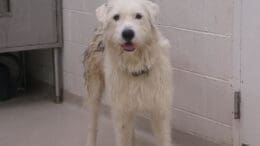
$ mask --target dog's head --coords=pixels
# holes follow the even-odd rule
[[[104,35],[105,39],[109,42],[115,47],[122,49],[128,52],[132,52],[139,48],[143,47],[145,45],[149,44],[153,37],[155,27],[154,25],[156,21],[159,9],[158,5],[148,0],[110,0],[105,4],[104,4],[97,9],[96,12],[98,20],[102,23],[105,30]]]

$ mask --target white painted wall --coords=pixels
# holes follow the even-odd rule
[[[175,120],[173,123],[176,128],[191,133],[196,134],[220,143],[232,143],[232,116],[233,90],[231,86],[233,58],[232,40],[233,28],[233,0],[181,0],[161,0],[161,28],[171,41],[173,46],[172,51],[172,62],[175,69],[175,79],[176,91],[173,116]]]
[[[173,123],[174,127],[180,130],[200,136],[219,143],[232,144],[232,118],[233,90],[232,86],[233,72],[233,42],[232,38],[233,34],[233,0],[155,0],[160,4],[161,10],[161,15],[159,27],[170,40],[173,46],[171,50],[172,62],[174,67],[176,92],[175,95],[173,114],[174,119]],[[64,0],[63,13],[64,11],[64,32],[65,46],[63,52],[63,64],[64,88],[70,92],[80,96],[84,96],[84,81],[82,77],[83,71],[82,60],[83,54],[92,31],[95,27],[96,21],[94,12],[95,8],[106,0]],[[34,68],[35,71],[40,70],[45,70],[50,71],[48,65],[41,64],[40,69]],[[41,77],[50,82],[48,77]]]
[[[260,124],[259,126],[260,120],[260,105],[259,107],[260,99],[260,69],[259,65],[260,59],[260,28],[259,30],[260,25],[260,21],[259,17],[260,11],[260,0],[253,0],[249,1],[243,0],[242,7],[242,12],[241,23],[242,21],[241,30],[241,47],[242,51],[241,56],[241,75],[242,81],[241,85],[242,101],[241,109],[242,113],[241,126],[241,143],[247,144],[250,146],[256,146],[260,145]]]

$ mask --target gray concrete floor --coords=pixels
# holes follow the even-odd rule
[[[18,97],[9,101],[0,103],[0,146],[85,146],[86,140],[86,125],[87,121],[86,114],[86,110],[74,104],[69,103],[57,104],[53,103],[51,99],[52,96],[50,92],[46,90],[47,91],[34,91]],[[99,122],[98,142],[96,146],[114,146],[114,135],[111,120],[105,116],[101,116]],[[175,132],[174,137],[174,142],[173,146],[215,146],[217,145],[199,139],[190,135],[184,134],[180,132]],[[139,131],[136,135],[138,146],[154,146],[153,142],[154,138],[150,135]]]

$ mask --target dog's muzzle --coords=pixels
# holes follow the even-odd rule
[[[122,37],[125,41],[125,43],[121,45],[124,50],[128,52],[132,52],[135,51],[136,47],[134,43],[132,41],[135,36],[135,32],[131,29],[129,28],[125,28],[122,33]]]

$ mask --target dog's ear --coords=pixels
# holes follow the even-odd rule
[[[96,9],[96,16],[98,20],[99,21],[103,23],[105,23],[106,19],[107,11],[107,7],[108,7],[106,3],[102,5]]]
[[[149,0],[146,0],[146,6],[152,21],[154,22],[152,23],[156,23],[158,18],[159,12],[159,7],[157,3],[156,5],[156,3]]]

